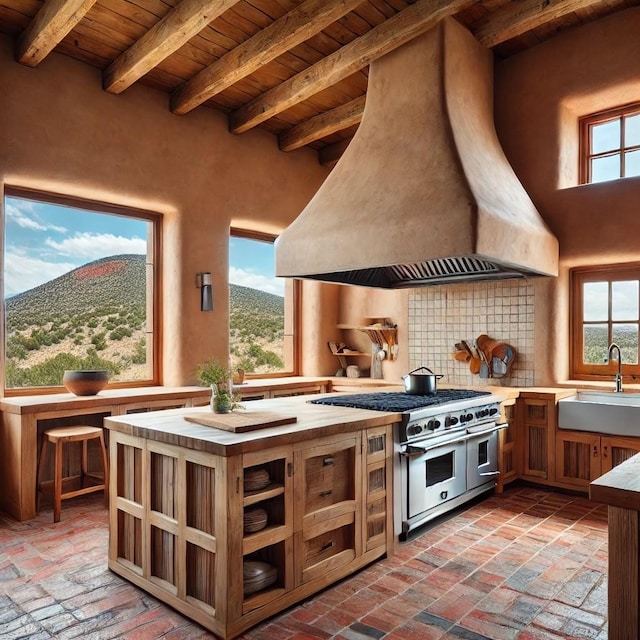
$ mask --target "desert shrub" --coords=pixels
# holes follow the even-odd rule
[[[123,339],[125,337],[129,337],[132,335],[132,331],[128,328],[123,326],[118,326],[109,334],[109,338],[114,341]]]
[[[106,332],[101,332],[91,337],[91,342],[94,346],[97,351],[100,351],[105,349],[107,345],[106,342]]]
[[[141,340],[136,343],[132,359],[133,364],[145,364],[147,356],[146,349],[146,338],[142,338]]]

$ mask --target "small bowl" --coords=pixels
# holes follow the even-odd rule
[[[107,385],[109,376],[109,370],[66,370],[63,375],[63,383],[67,390],[78,396],[90,396],[95,395]]]

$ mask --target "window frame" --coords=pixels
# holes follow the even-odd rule
[[[621,175],[617,179],[622,179],[626,177],[625,172],[625,152],[640,150],[640,145],[625,146],[625,126],[620,127],[620,144],[618,148],[595,154],[591,154],[591,134],[592,126],[618,119],[622,120],[622,125],[626,117],[640,115],[640,102],[634,102],[614,108],[587,115],[579,119],[579,181],[580,185],[591,184],[600,184],[592,182],[591,167],[593,158],[605,157],[611,155],[620,154],[620,169]]]
[[[293,368],[271,373],[245,373],[245,379],[268,379],[298,376],[301,369],[300,356],[301,351],[300,344],[302,282],[298,279],[292,278],[285,278],[285,331],[284,335],[285,365],[287,364],[287,329],[290,324],[290,347],[291,353],[289,357]],[[229,240],[233,237],[244,239],[266,242],[274,244],[278,236],[274,234],[270,234],[263,232],[231,227],[229,233]],[[229,336],[229,347],[231,347],[231,341]]]
[[[162,214],[133,207],[22,187],[4,185],[2,196],[1,211],[0,266],[3,276],[0,280],[0,298],[4,301],[5,234],[6,214],[4,209],[6,197],[29,200],[103,214],[138,218],[152,223],[152,229],[147,235],[147,291],[149,287],[149,271],[152,275],[151,290],[151,300],[147,299],[147,316],[151,312],[152,350],[152,377],[144,380],[126,381],[109,383],[106,389],[115,389],[138,388],[161,385],[162,357],[161,321],[162,307],[161,267],[162,247]],[[6,379],[3,374],[1,384],[3,397],[13,397],[65,393],[66,389],[62,386],[6,388]],[[4,370],[6,359],[6,328],[4,303],[0,317],[0,361]],[[149,266],[149,256],[153,262]]]
[[[613,361],[600,364],[589,364],[581,362],[584,350],[583,285],[589,282],[610,282],[628,280],[640,280],[640,262],[600,266],[577,267],[570,270],[570,378],[577,380],[610,381],[617,371],[618,363]],[[640,375],[640,353],[637,364],[622,363],[621,370],[624,379],[628,381],[635,381]],[[594,324],[607,324],[609,335],[608,344],[612,342],[612,327],[617,323],[611,320],[611,294],[609,291],[609,319]],[[638,348],[640,352],[640,334]]]

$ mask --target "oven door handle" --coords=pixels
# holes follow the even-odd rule
[[[455,444],[466,442],[469,438],[468,435],[463,435],[462,437],[451,440],[435,442],[427,446],[420,446],[413,444],[405,446],[407,447],[402,451],[400,451],[400,456],[408,458],[423,455],[426,453],[435,449]]]
[[[485,423],[481,425],[477,425],[476,427],[470,427],[467,431],[468,436],[472,436],[473,437],[486,435],[504,429],[508,428],[509,424],[507,423],[497,424],[494,422],[489,423]]]

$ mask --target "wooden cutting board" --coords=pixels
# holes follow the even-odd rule
[[[242,433],[269,427],[278,426],[297,422],[297,417],[269,411],[235,411],[227,414],[203,413],[186,415],[185,419],[190,422],[238,433]]]

